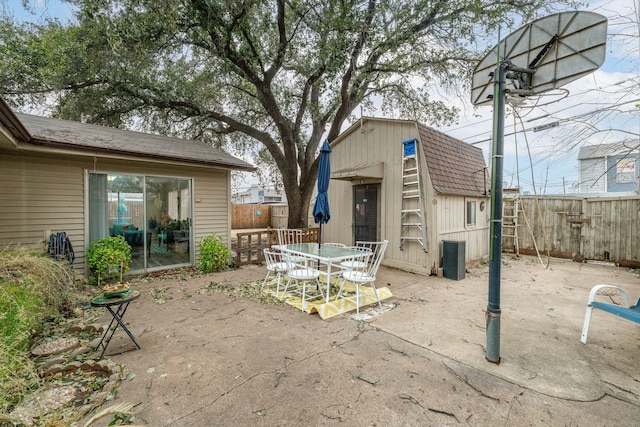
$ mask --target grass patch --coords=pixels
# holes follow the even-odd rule
[[[65,263],[53,260],[40,253],[24,248],[0,249],[0,413],[7,413],[31,391],[40,386],[41,381],[29,356],[29,350],[32,339],[46,320],[58,317],[68,317],[73,311],[77,293],[72,272]]]

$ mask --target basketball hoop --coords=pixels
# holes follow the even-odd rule
[[[493,363],[500,364],[500,279],[502,236],[502,214],[504,122],[505,99],[520,105],[531,96],[541,97],[543,93],[559,88],[598,69],[604,61],[606,52],[607,19],[603,16],[592,12],[574,11],[556,14],[541,18],[520,28],[502,40],[478,64],[473,74],[471,97],[473,105],[485,105],[493,103],[493,131],[491,191],[490,251],[488,303],[486,313],[486,332],[487,336],[486,359]]]

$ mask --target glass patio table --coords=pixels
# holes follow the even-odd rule
[[[326,285],[325,302],[329,302],[330,281],[332,275],[337,275],[342,273],[345,269],[340,267],[341,262],[351,259],[356,255],[362,254],[362,250],[345,247],[338,247],[326,245],[320,245],[316,242],[311,242],[307,243],[278,245],[273,245],[273,248],[288,253],[314,260],[326,266]],[[331,267],[338,267],[333,272]]]

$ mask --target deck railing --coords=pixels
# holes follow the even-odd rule
[[[262,230],[256,230],[248,232],[243,232],[237,233],[237,238],[232,241],[232,249],[236,254],[236,261],[237,265],[254,264],[259,264],[264,262],[264,258],[263,249],[268,248],[278,243],[277,230],[273,228]],[[318,242],[318,228],[308,228],[303,230],[303,242]]]

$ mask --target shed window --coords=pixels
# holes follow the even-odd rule
[[[476,224],[476,201],[467,201],[466,204],[466,225],[469,226],[475,226]]]

